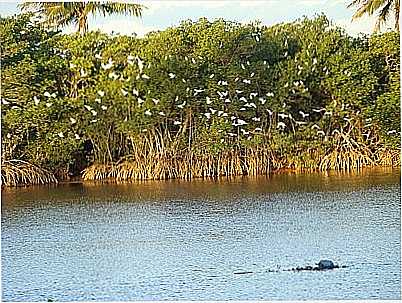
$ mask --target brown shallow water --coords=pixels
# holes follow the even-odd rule
[[[400,299],[400,170],[375,169],[358,173],[302,174],[278,174],[269,177],[182,181],[176,180],[118,184],[77,183],[21,188],[2,189],[2,296],[5,301],[72,300],[161,300],[165,299],[232,300],[255,299],[275,300],[316,299]],[[270,272],[271,269],[285,269],[298,266],[312,265],[322,258],[328,258],[349,267],[325,272]],[[236,272],[248,272],[241,275]]]

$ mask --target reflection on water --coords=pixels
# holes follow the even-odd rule
[[[237,178],[216,180],[169,181],[115,184],[78,183],[2,190],[2,277],[3,301],[70,300],[131,300],[196,299],[200,300],[287,299],[400,299],[400,174],[398,170],[368,170],[357,174],[285,174],[254,178]],[[270,269],[282,269],[313,264],[322,258],[329,258],[348,268],[322,272],[269,272]],[[250,272],[240,276],[235,272]]]

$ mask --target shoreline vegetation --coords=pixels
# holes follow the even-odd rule
[[[370,36],[351,37],[342,29],[335,26],[323,15],[267,27],[256,22],[247,25],[221,20],[211,22],[206,19],[182,22],[179,26],[152,33],[143,38],[89,32],[84,35],[61,33],[43,28],[31,13],[0,19],[0,29],[2,70],[1,74],[2,154],[1,181],[3,186],[9,186],[52,183],[79,176],[84,180],[147,180],[209,178],[245,175],[252,176],[268,174],[283,170],[305,171],[352,170],[376,166],[400,166],[400,82],[399,33],[394,31]]]

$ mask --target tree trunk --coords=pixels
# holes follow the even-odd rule
[[[400,0],[396,0],[395,5],[395,30],[399,33],[400,31],[399,26],[400,4]]]

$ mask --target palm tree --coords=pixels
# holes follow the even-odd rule
[[[395,14],[395,24],[394,29],[399,32],[399,22],[400,4],[400,0],[354,0],[347,6],[349,7],[356,6],[360,6],[359,7],[353,16],[352,20],[359,18],[366,14],[372,15],[379,10],[378,17],[374,30],[375,32],[379,30],[381,26],[388,21],[391,14]]]
[[[98,12],[104,16],[111,14],[118,14],[133,15],[137,17],[141,17],[142,12],[146,7],[140,4],[126,3],[121,3],[109,1],[95,1],[93,2],[26,2],[21,4],[20,6],[23,11],[34,11],[45,17],[44,25],[45,25],[57,28],[65,26],[72,23],[78,26],[78,32],[82,35],[86,33],[88,29],[88,16],[91,14],[96,15]]]

